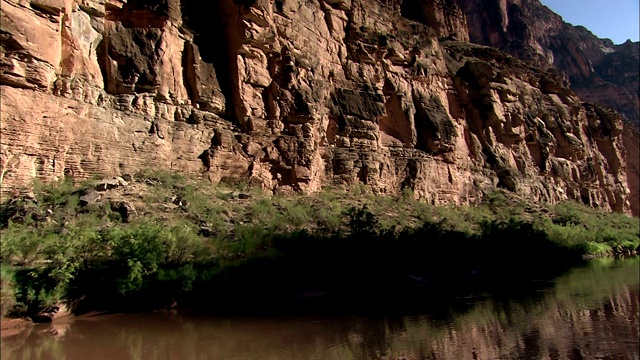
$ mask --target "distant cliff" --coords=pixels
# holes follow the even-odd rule
[[[537,0],[500,0],[472,1],[457,0],[445,2],[464,13],[469,28],[469,37],[472,42],[497,48],[541,68],[553,67],[568,75],[571,83],[571,87],[583,100],[607,105],[626,117],[633,126],[626,125],[625,148],[629,165],[628,174],[631,202],[634,214],[640,214],[640,200],[638,186],[640,175],[638,168],[638,129],[640,125],[640,42],[628,41],[620,45],[614,45],[611,40],[598,38],[582,26],[574,26],[563,21],[561,17],[544,6]]]
[[[327,185],[348,186],[363,183],[379,193],[396,194],[407,187],[418,197],[432,203],[474,203],[497,186],[546,204],[572,198],[593,206],[625,212],[630,210],[622,117],[603,106],[584,102],[569,88],[566,76],[550,67],[552,63],[574,79],[591,79],[594,73],[604,82],[619,78],[611,71],[627,61],[625,44],[618,49],[604,43],[600,61],[564,67],[557,49],[572,49],[560,39],[536,36],[541,30],[527,25],[528,13],[537,9],[537,1],[521,1],[521,7],[503,1],[469,2],[442,1],[358,0],[217,0],[208,5],[196,0],[2,0],[0,34],[2,109],[2,194],[12,193],[35,177],[46,179],[69,177],[81,180],[94,174],[117,175],[148,167],[203,174],[213,180],[242,179],[276,192],[315,191]],[[546,35],[557,25],[568,32],[557,16],[549,16]],[[635,81],[631,75],[610,86],[625,90]],[[496,49],[473,44],[468,40],[496,47],[526,60],[522,61]],[[588,41],[583,54],[597,53]],[[587,32],[577,28],[576,34],[589,37]],[[535,39],[539,42],[524,43],[520,38]]]
[[[563,22],[561,17],[544,6],[537,0],[501,0],[471,1],[455,0],[466,16],[469,26],[470,41],[480,44],[495,47],[541,68],[553,67],[568,75],[574,91],[585,100],[604,104],[623,114],[636,126],[640,125],[640,110],[638,98],[639,89],[640,43],[629,41],[621,45],[614,45],[611,40],[598,38],[582,26],[576,26]]]

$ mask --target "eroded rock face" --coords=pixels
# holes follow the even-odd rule
[[[562,18],[544,6],[537,0],[498,0],[474,1],[454,0],[466,17],[471,42],[495,47],[527,62],[542,68],[552,67],[569,76],[571,87],[582,100],[606,105],[624,115],[630,124],[624,125],[629,127],[627,134],[636,133],[640,125],[640,43],[628,41],[620,45],[615,45],[608,39],[599,39],[585,28],[565,23]],[[627,161],[631,163],[639,150],[637,146],[638,140],[627,139]],[[638,178],[637,171],[628,173],[629,186],[633,193],[638,193]],[[635,197],[633,206],[637,208]],[[640,214],[634,210],[636,217]]]
[[[562,18],[541,4],[539,0],[498,0],[476,1],[454,0],[464,13],[469,27],[470,40],[475,43],[492,46],[539,67],[544,68],[554,67],[569,76],[574,91],[585,100],[604,104],[625,115],[629,121],[637,127],[640,126],[639,77],[638,70],[640,66],[640,43],[628,41],[620,45],[614,45],[611,40],[598,38],[585,28],[563,22]]]
[[[621,117],[602,107],[581,102],[557,72],[537,69],[497,50],[467,43],[465,17],[453,1],[420,2],[421,18],[432,27],[406,19],[407,6],[396,0],[267,0],[245,1],[221,0],[214,3],[215,12],[203,17],[201,3],[194,0],[78,1],[2,0],[2,139],[3,193],[14,191],[36,176],[45,179],[68,177],[83,179],[95,173],[116,176],[150,166],[205,175],[213,181],[240,177],[274,192],[317,191],[326,185],[349,186],[362,182],[378,193],[396,194],[409,187],[417,197],[433,203],[474,203],[497,186],[537,201],[551,203],[574,198],[594,206],[625,212],[629,209],[626,168],[622,150]]]
[[[628,186],[630,193],[630,201],[632,214],[637,217],[639,216],[640,212],[640,133],[634,126],[628,126],[625,124],[623,132],[623,144],[626,151],[626,155],[625,159],[627,163],[627,170]]]

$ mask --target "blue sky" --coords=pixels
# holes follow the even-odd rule
[[[603,38],[609,38],[617,44],[623,43],[628,39],[635,41],[639,40],[640,25],[639,22],[640,12],[638,0],[541,0],[542,3],[563,17],[564,21],[576,25],[581,25],[587,28],[598,37]]]

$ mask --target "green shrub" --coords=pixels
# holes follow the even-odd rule
[[[151,297],[161,299],[201,289],[232,268],[240,268],[256,262],[299,256],[318,257],[317,266],[339,259],[348,263],[356,259],[371,263],[393,261],[412,264],[441,263],[446,256],[453,254],[468,266],[490,259],[537,257],[572,254],[600,256],[633,251],[638,247],[640,228],[637,220],[618,214],[609,214],[574,203],[564,203],[544,210],[515,201],[502,191],[491,192],[478,206],[433,206],[415,199],[409,189],[397,197],[373,195],[368,187],[359,184],[351,191],[329,189],[312,195],[271,196],[252,189],[252,196],[238,200],[237,190],[251,190],[240,182],[217,185],[161,171],[144,170],[136,175],[136,198],[122,191],[137,208],[137,215],[128,223],[123,223],[120,214],[112,211],[109,200],[80,206],[78,200],[84,185],[74,186],[68,181],[36,185],[35,200],[21,199],[3,203],[0,253],[3,269],[2,301],[21,312],[32,312],[60,301],[124,304],[135,300],[142,304]]]
[[[636,248],[639,243],[639,237],[640,225],[637,220],[621,214],[610,214],[572,202],[560,203],[555,207],[552,216],[552,221],[544,221],[543,226],[554,240],[572,246],[577,246],[591,255],[610,253],[614,250],[619,251],[627,249]],[[592,244],[599,244],[597,248]]]
[[[612,254],[612,248],[608,244],[590,241],[587,242],[580,245],[585,254],[594,256]]]
[[[284,202],[283,208],[284,217],[285,221],[290,225],[294,227],[299,227],[307,225],[310,223],[312,216],[312,208],[310,205],[300,201],[292,202],[293,201]],[[301,198],[298,198],[299,201]]]
[[[38,232],[32,227],[25,225],[13,223],[11,222],[8,228],[0,231],[0,236],[2,240],[0,243],[0,254],[3,263],[19,266],[28,266],[33,264],[38,261],[39,252],[41,248],[41,240]]]
[[[380,229],[378,220],[375,215],[370,211],[366,205],[361,207],[352,207],[345,211],[345,215],[347,219],[347,223],[351,233],[357,236],[364,236],[375,235]]]
[[[176,289],[181,292],[188,292],[192,290],[194,283],[198,280],[199,274],[192,264],[186,264],[175,268],[159,269],[157,279],[161,283],[168,287]]]
[[[4,316],[8,311],[16,306],[16,293],[15,270],[9,266],[4,264],[0,264],[0,316]]]
[[[170,189],[175,188],[179,185],[184,184],[186,180],[184,176],[179,173],[175,172],[170,172],[162,170],[150,169],[144,169],[134,174],[134,178],[136,181],[143,182],[149,185]]]
[[[47,204],[55,206],[66,204],[77,189],[74,185],[73,180],[69,178],[65,178],[63,179],[46,183],[35,180],[32,185],[34,195],[37,202],[41,204]]]

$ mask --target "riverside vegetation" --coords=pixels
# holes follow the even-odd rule
[[[469,273],[489,277],[541,273],[566,266],[587,257],[637,253],[640,242],[639,221],[621,214],[606,213],[570,201],[553,207],[536,206],[497,190],[476,206],[433,206],[413,199],[411,191],[396,197],[371,194],[364,185],[347,190],[327,189],[315,194],[270,195],[242,183],[213,185],[203,180],[189,179],[175,173],[141,171],[126,182],[116,183],[110,189],[102,182],[97,193],[95,180],[77,184],[67,181],[34,184],[33,194],[3,201],[0,217],[2,289],[2,316],[36,316],[63,303],[78,313],[94,310],[119,311],[165,308],[177,302],[181,306],[225,311],[285,307],[336,292],[363,300],[374,297],[378,303],[390,300],[424,285],[452,289],[469,285]]]

